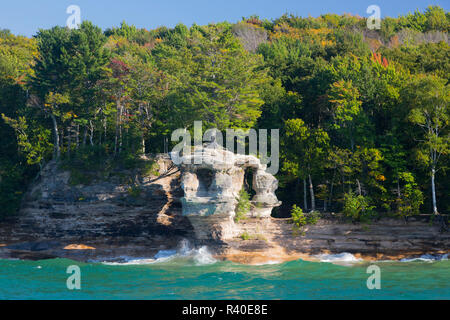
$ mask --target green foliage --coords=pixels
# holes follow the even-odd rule
[[[396,201],[397,207],[397,212],[396,212],[399,217],[406,217],[420,214],[420,208],[424,201],[423,198],[423,193],[419,190],[414,178],[412,174],[408,172],[402,172],[399,176],[399,189],[402,182],[403,188],[399,193]]]
[[[140,165],[140,168],[143,176],[156,176],[156,177],[160,175],[159,170],[160,169],[158,164],[157,162],[149,161],[145,161],[144,163]]]
[[[425,168],[429,173],[431,178],[432,204],[434,214],[438,214],[435,179],[438,171],[447,168],[448,164],[447,160],[450,150],[450,134],[449,130],[450,114],[450,87],[445,80],[435,76],[425,76],[419,75],[412,79],[404,91],[404,99],[410,110],[408,119],[417,129],[413,136],[420,142],[415,148],[416,154],[416,161]]]
[[[414,46],[402,46],[390,49],[384,48],[380,50],[389,60],[393,60],[402,65],[415,74],[426,73],[434,74],[442,78],[449,80],[450,70],[450,46],[447,42],[441,41],[437,43],[425,43]]]
[[[301,208],[296,206],[297,205],[293,205],[291,212],[292,220],[296,228],[301,228],[307,224],[307,219]]]
[[[383,18],[380,31],[367,31],[365,18],[350,15],[325,14],[318,17],[301,17],[287,14],[270,22],[253,15],[235,24],[225,22],[202,26],[177,24],[174,28],[141,29],[123,22],[119,27],[104,31],[85,20],[77,30],[59,27],[39,31],[34,38],[16,36],[7,30],[0,30],[0,140],[2,148],[0,155],[0,204],[10,212],[16,210],[27,185],[52,157],[71,173],[71,184],[91,183],[97,179],[129,177],[123,170],[144,175],[158,176],[157,164],[141,159],[141,154],[162,152],[172,131],[181,127],[191,131],[195,120],[202,120],[205,128],[280,129],[280,185],[278,195],[286,206],[302,202],[322,210],[345,211],[356,220],[364,220],[373,210],[380,214],[394,212],[400,217],[440,209],[444,213],[450,208],[448,171],[449,139],[448,83],[450,71],[448,35],[450,14],[440,7],[430,6],[423,12],[418,11],[396,18]],[[243,218],[250,209],[249,196],[242,194],[238,210]],[[307,223],[315,222],[314,214],[306,214]]]
[[[317,224],[321,217],[320,212],[316,211],[312,211],[306,214],[306,223],[310,225],[314,225]]]
[[[157,162],[150,160],[145,160],[138,154],[125,153],[118,157],[114,157],[108,154],[103,145],[96,147],[86,147],[71,155],[71,158],[65,157],[63,158],[60,165],[62,169],[70,171],[71,175],[69,182],[72,185],[89,185],[96,181],[113,178],[119,178],[121,183],[129,183],[129,177],[133,176],[137,174],[141,176],[146,176],[150,175],[157,176],[159,175]]]
[[[239,222],[241,220],[245,219],[247,214],[250,210],[251,206],[249,193],[244,189],[242,189],[239,194],[238,201],[235,212],[236,212],[235,219],[234,217],[235,222]]]
[[[351,218],[355,221],[361,221],[359,222],[369,221],[373,218],[374,214],[373,210],[375,207],[370,205],[370,201],[371,201],[369,197],[365,197],[361,195],[356,195],[352,192],[344,194],[344,204],[343,211],[344,215]]]
[[[283,170],[296,178],[304,178],[309,174],[310,174],[320,166],[321,161],[328,146],[329,138],[327,132],[321,129],[317,129],[309,128],[302,119],[290,119],[285,122],[285,139],[282,143],[284,153]]]
[[[242,240],[246,241],[251,240],[251,236],[247,233],[249,232],[246,232],[242,233],[240,237],[241,237]]]
[[[17,212],[23,195],[26,191],[28,185],[36,175],[38,168],[37,164],[43,164],[46,156],[48,131],[44,123],[40,123],[30,119],[31,111],[27,115],[20,113],[25,107],[27,97],[26,84],[33,72],[32,68],[32,60],[36,53],[36,45],[35,40],[11,34],[8,30],[0,30],[0,115],[0,142],[1,146],[0,159],[0,213],[0,220]],[[21,114],[22,118],[18,119]]]
[[[246,231],[240,235],[240,238],[245,241],[254,240],[258,240],[267,241],[267,238],[263,235],[259,234],[251,235]]]
[[[445,10],[440,7],[436,6],[429,6],[423,14],[417,10],[413,14],[409,13],[408,15],[400,17],[399,20],[399,28],[410,28],[421,32],[433,30],[449,31],[450,26],[450,22],[446,16]]]
[[[209,127],[216,127],[221,130],[228,128],[252,128],[261,114],[260,108],[264,101],[261,99],[259,87],[270,80],[266,71],[262,66],[263,61],[260,56],[245,51],[227,26],[192,27],[190,31],[180,27],[179,33],[174,31],[177,38],[186,37],[186,43],[172,38],[167,43],[154,48],[157,64],[161,69],[166,70],[170,76],[172,87],[163,103],[167,105],[166,117],[174,127],[191,127],[194,120],[202,119],[205,125]],[[188,47],[187,43],[194,43]],[[172,44],[173,40],[177,44]]]
[[[295,228],[300,229],[305,226],[308,225],[313,225],[317,224],[320,219],[320,213],[316,211],[312,211],[308,213],[305,214],[301,208],[294,204],[291,211],[292,222],[293,222]]]
[[[17,140],[17,144],[20,152],[24,154],[27,160],[27,165],[33,165],[37,164],[41,166],[45,160],[51,153],[52,146],[50,142],[50,130],[36,126],[30,130],[29,126],[26,121],[26,118],[21,116],[17,121],[2,114],[2,117],[6,124],[10,125],[16,132]]]
[[[2,209],[0,211],[0,221],[6,217],[14,215],[20,207],[21,200],[23,195],[26,191],[27,184],[30,177],[28,177],[28,173],[25,167],[19,164],[15,164],[10,161],[1,159],[0,166],[0,205]]]

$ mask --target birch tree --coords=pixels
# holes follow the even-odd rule
[[[450,134],[448,129],[450,109],[450,93],[449,86],[444,79],[434,76],[417,76],[408,85],[404,93],[411,109],[408,119],[412,123],[423,130],[417,139],[419,142],[417,155],[420,162],[425,165],[429,172],[431,180],[432,203],[434,215],[438,215],[438,208],[436,190],[436,178],[439,171],[443,169],[443,158],[449,154]]]

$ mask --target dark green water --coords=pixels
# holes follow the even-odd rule
[[[297,261],[280,264],[253,266],[240,265],[228,262],[218,262],[207,264],[201,264],[193,258],[179,257],[155,263],[131,265],[107,265],[100,263],[81,263],[63,259],[36,261],[0,260],[0,299],[450,299],[450,261],[378,262],[377,264],[381,269],[381,290],[368,290],[366,283],[368,276],[366,272],[369,263],[357,263],[350,266],[342,266],[329,263]],[[81,270],[81,290],[67,290],[66,281],[70,274],[65,273],[69,265],[78,265]]]

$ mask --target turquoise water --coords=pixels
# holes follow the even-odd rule
[[[241,265],[229,262],[219,262],[202,264],[191,258],[175,258],[153,263],[108,265],[101,263],[80,263],[65,259],[38,261],[0,260],[0,299],[450,299],[450,261],[378,262],[377,264],[381,269],[381,290],[368,290],[366,284],[368,263],[358,263],[346,266],[322,262],[295,261],[286,263],[256,266]],[[66,286],[67,275],[66,270],[69,265],[79,265],[81,272],[81,290],[68,290]]]

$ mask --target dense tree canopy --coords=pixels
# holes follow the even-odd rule
[[[448,40],[450,14],[440,7],[432,6],[421,12],[417,11],[400,17],[382,19],[381,30],[367,30],[365,17],[328,14],[316,18],[285,15],[272,21],[261,20],[256,16],[244,18],[236,24],[224,23],[188,27],[180,24],[171,29],[163,27],[153,30],[139,29],[124,22],[120,26],[103,31],[86,20],[77,30],[58,27],[39,31],[31,40],[0,29],[0,137],[2,144],[0,159],[0,217],[16,212],[23,192],[45,163],[53,159],[65,163],[92,155],[114,159],[134,158],[143,153],[163,152],[172,131],[179,128],[192,130],[194,121],[202,120],[205,128],[280,129],[281,170],[278,175],[280,182],[279,196],[284,203],[281,213],[286,212],[295,204],[305,210],[348,211],[355,206],[361,209],[357,218],[391,215],[404,217],[420,213],[444,214],[450,212],[449,145],[449,94],[450,50]]]

